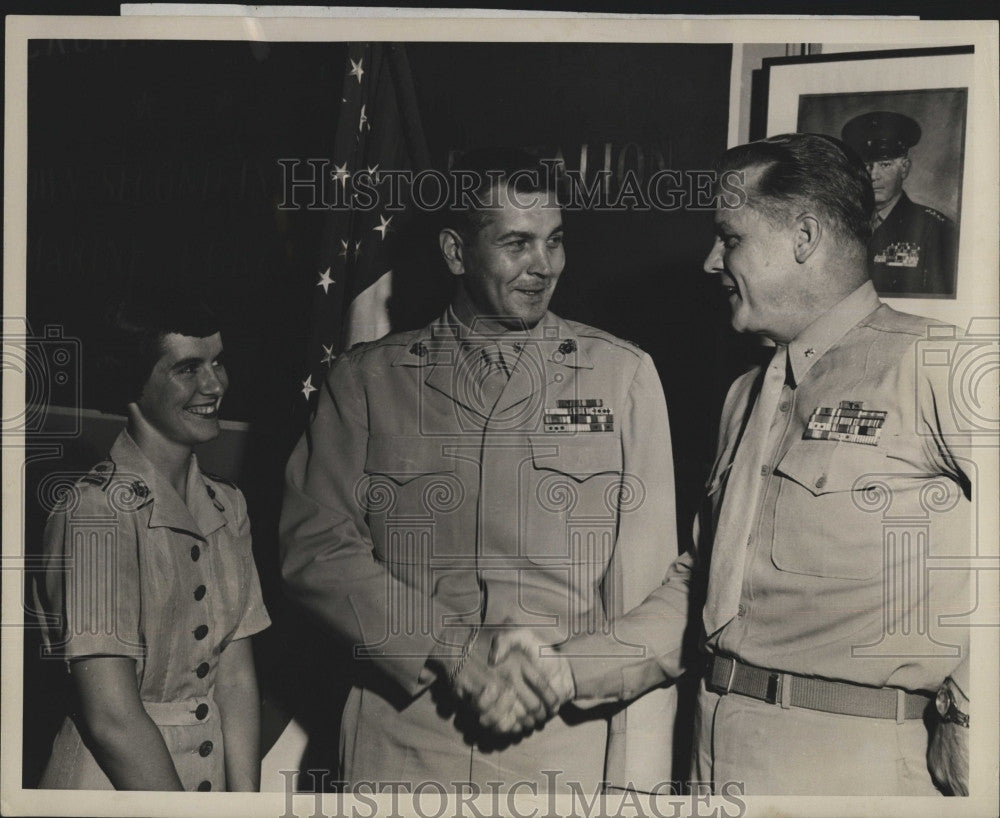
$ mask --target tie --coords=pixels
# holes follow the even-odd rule
[[[787,360],[787,347],[779,345],[766,371],[760,391],[740,440],[726,484],[713,547],[707,598],[703,616],[707,634],[712,635],[736,616],[740,597],[747,552],[756,519],[756,509],[763,480],[762,469],[770,430],[785,379]]]
[[[488,409],[493,407],[507,384],[509,376],[499,344],[493,341],[487,341],[480,346],[479,359],[476,369],[476,387],[480,403],[483,407]]]

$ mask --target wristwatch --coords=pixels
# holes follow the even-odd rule
[[[951,687],[947,679],[937,692],[935,700],[935,706],[940,717],[943,722],[948,722],[957,724],[967,728],[969,727],[969,715],[959,710]]]

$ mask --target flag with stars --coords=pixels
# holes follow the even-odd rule
[[[387,170],[417,172],[430,166],[405,49],[400,43],[350,43],[328,181],[329,200],[338,204],[329,210],[324,229],[321,257],[312,273],[315,284],[309,347],[299,384],[303,399],[311,408],[326,373],[338,355],[356,343],[377,339],[390,331],[388,303],[392,288],[391,247],[407,212],[387,209],[390,197]]]

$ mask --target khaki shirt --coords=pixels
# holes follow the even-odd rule
[[[289,460],[281,525],[283,572],[290,592],[369,662],[348,702],[343,731],[343,773],[348,780],[506,781],[526,776],[537,781],[546,763],[596,783],[604,771],[608,724],[595,714],[572,726],[558,718],[524,740],[495,752],[465,739],[446,696],[440,701],[424,662],[437,643],[459,650],[471,624],[511,624],[534,628],[544,640],[556,644],[579,634],[608,630],[616,611],[636,606],[662,580],[676,553],[674,496],[669,428],[662,390],[651,359],[635,347],[601,331],[548,314],[533,331],[485,338],[443,317],[421,331],[393,335],[340,356],[325,381],[314,421]],[[669,780],[670,724],[661,705],[629,723],[629,734],[655,730],[663,749],[649,759],[615,748],[615,762],[639,761],[655,780]],[[491,384],[477,381],[481,346],[499,346],[510,377]],[[576,416],[588,413],[602,422],[571,427],[573,421],[547,422],[553,415]]]
[[[719,631],[706,637],[706,650],[769,669],[870,685],[929,691],[936,689],[947,675],[967,673],[968,629],[946,619],[970,611],[967,557],[973,548],[970,531],[973,466],[961,453],[970,440],[954,421],[948,378],[957,340],[928,319],[899,313],[880,303],[869,281],[806,330],[789,347],[790,372],[769,433],[767,465],[761,470],[757,507],[745,510],[756,519],[746,560],[738,615]],[[648,646],[650,657],[641,662],[572,660],[580,696],[630,696],[650,684],[683,672],[680,644],[690,596],[703,590],[712,549],[747,546],[711,541],[741,425],[752,404],[759,368],[736,380],[727,397],[722,418],[719,452],[708,484],[705,508],[696,527],[696,545],[675,562],[664,585],[615,626],[618,638]],[[878,433],[860,433],[852,414],[861,410],[885,413]],[[830,421],[821,408],[841,412],[832,426],[848,437],[839,440],[808,427]],[[576,644],[577,649],[596,650],[593,637]]]

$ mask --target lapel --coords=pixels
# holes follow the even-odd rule
[[[186,506],[203,536],[207,538],[213,533],[226,525],[228,521],[224,513],[225,507],[217,495],[218,489],[209,482],[199,468],[196,456],[192,453],[189,467],[187,483],[187,499]]]
[[[574,370],[595,368],[593,362],[582,346],[579,338],[571,326],[564,320],[549,312],[530,333],[516,333],[524,338],[510,338],[523,344],[521,353],[507,386],[501,395],[495,409],[495,414],[505,412],[529,399],[540,391],[554,388],[559,392],[560,384],[573,382],[562,377],[572,374]]]
[[[137,508],[137,513],[148,513],[146,524],[148,528],[162,527],[185,532],[202,539],[227,523],[226,519],[213,504],[206,491],[206,484],[197,465],[197,458],[192,453],[188,468],[187,494],[191,502],[190,507],[182,500],[168,480],[142,452],[126,430],[122,430],[111,450],[111,459],[116,463],[116,478],[130,480],[132,489],[142,499]]]

